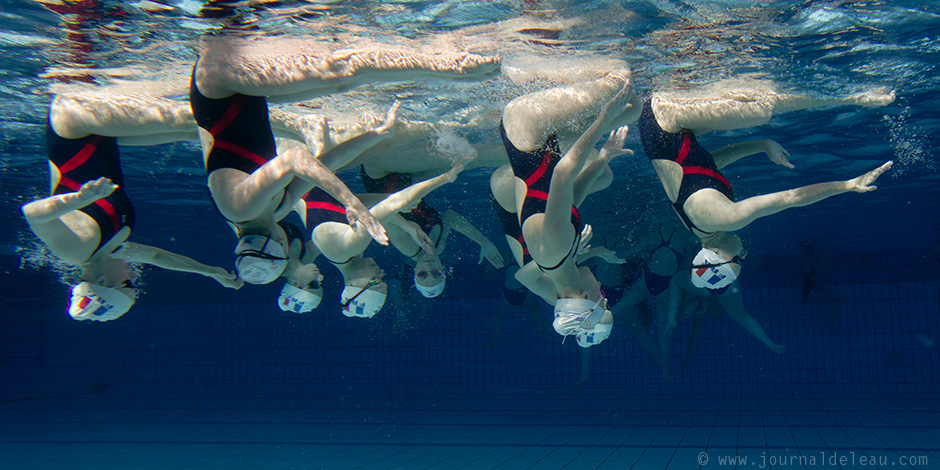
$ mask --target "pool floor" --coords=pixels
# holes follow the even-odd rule
[[[902,397],[897,394],[795,393],[671,393],[596,398],[500,398],[459,400],[404,398],[385,400],[331,396],[327,398],[198,398],[136,397],[110,391],[99,395],[24,399],[0,403],[0,461],[4,469],[192,469],[221,468],[278,469],[450,469],[469,468],[541,469],[854,468],[940,468],[940,403],[929,395]]]

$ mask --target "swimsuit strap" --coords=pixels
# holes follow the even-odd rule
[[[676,230],[671,231],[669,238],[667,240],[663,235],[660,228],[659,233],[661,239],[661,243],[651,252],[654,253],[661,248],[665,247],[671,250],[677,258],[677,259],[681,259],[681,253],[675,249],[671,245],[671,241],[675,234]]]
[[[577,255],[576,251],[581,239],[581,233],[577,231],[577,234],[569,251],[556,265],[547,268],[537,264],[537,265],[543,272],[552,271],[559,268],[568,258]]]
[[[321,257],[322,256],[329,262],[335,266],[338,266],[346,264],[350,262],[355,256],[355,255],[342,262],[338,262],[331,260],[327,257],[321,253]]]

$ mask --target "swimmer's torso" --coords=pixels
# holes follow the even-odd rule
[[[730,183],[720,172],[711,154],[698,143],[694,135],[690,130],[684,129],[678,133],[669,133],[663,130],[656,120],[650,101],[646,100],[638,122],[641,143],[648,157],[656,168],[678,215],[687,228],[706,234],[710,233],[697,228],[686,213],[684,207],[687,200],[696,192],[703,189],[715,189],[733,202],[733,193]],[[672,162],[681,167],[680,181],[676,190],[676,182],[670,180],[672,172],[667,169],[662,172],[658,162]]]
[[[117,186],[110,195],[62,217],[63,222],[71,228],[82,240],[88,242],[86,259],[100,252],[115,249],[128,237],[136,221],[134,208],[126,193],[116,138],[91,135],[77,139],[66,139],[58,136],[47,121],[46,137],[47,155],[50,165],[52,194],[57,195],[78,191],[84,183],[106,177]],[[47,241],[40,227],[36,234]],[[46,243],[55,251],[56,245],[55,241]]]

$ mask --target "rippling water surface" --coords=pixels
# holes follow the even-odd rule
[[[444,34],[473,49],[501,54],[505,69],[530,69],[541,60],[574,57],[614,58],[630,62],[638,94],[647,94],[654,88],[696,86],[744,74],[775,80],[782,89],[821,94],[841,94],[879,87],[897,90],[898,100],[889,107],[876,109],[836,108],[781,115],[764,127],[708,136],[713,144],[749,136],[773,138],[790,150],[796,170],[778,168],[760,157],[741,162],[727,172],[739,197],[859,174],[890,158],[898,163],[874,194],[841,196],[809,208],[792,210],[753,224],[745,230],[748,238],[768,250],[787,252],[806,242],[845,252],[868,251],[886,246],[927,250],[940,232],[936,139],[940,17],[936,2],[571,1],[425,1],[363,2],[359,1],[125,2],[43,0],[2,2],[0,55],[0,180],[6,229],[0,235],[0,243],[8,248],[31,242],[16,207],[47,192],[48,180],[42,148],[42,130],[46,107],[54,90],[142,81],[160,83],[169,95],[183,98],[198,39],[223,21],[254,33],[319,41],[341,41],[357,37],[425,42]],[[197,145],[183,143],[124,152],[126,171],[139,211],[147,214],[134,236],[140,241],[167,244],[184,227],[224,230],[211,216]],[[532,89],[503,77],[479,83],[408,82],[365,87],[321,100],[340,108],[346,103],[373,103],[377,110],[398,96],[404,102],[401,115],[410,119],[449,120],[468,109],[493,113],[513,97]],[[614,161],[615,185],[590,200],[584,210],[597,232],[645,230],[652,222],[674,218],[634,135],[628,143],[639,155]],[[486,199],[487,168],[471,170],[457,183],[431,196],[463,208],[479,223],[487,226],[490,215],[474,209]],[[466,127],[462,133],[473,141],[499,140],[495,129]],[[533,19],[560,25],[556,30],[520,32],[518,23]]]

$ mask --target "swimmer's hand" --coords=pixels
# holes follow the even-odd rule
[[[347,219],[351,228],[356,232],[361,227],[367,231],[377,243],[388,246],[389,240],[384,227],[364,205],[357,199],[345,206]]]
[[[627,260],[618,256],[616,252],[606,247],[601,246],[593,249],[593,254],[606,262],[610,264],[624,264]]]
[[[609,134],[607,142],[605,143],[600,152],[600,158],[605,159],[608,161],[618,156],[627,154],[631,155],[635,152],[631,150],[623,148],[629,128],[629,126],[623,126],[614,130]]]
[[[788,168],[793,169],[794,165],[789,162],[788,158],[790,155],[788,151],[783,148],[780,144],[770,139],[767,139],[763,141],[764,146],[763,151],[767,154],[770,161],[774,163]]]
[[[480,258],[479,256],[478,264],[482,263],[484,259],[488,260],[496,269],[501,269],[504,265],[504,261],[497,247],[492,242],[488,242],[483,246],[481,247]]]
[[[872,184],[878,177],[893,166],[893,161],[889,161],[881,166],[867,173],[846,182],[849,187],[849,191],[859,192],[861,193],[873,191],[878,188]]]
[[[398,216],[394,220],[397,225],[410,235],[413,240],[418,244],[421,250],[418,254],[429,254],[434,255],[437,253],[433,243],[428,235],[421,228],[418,224]]]
[[[95,180],[89,181],[83,184],[77,193],[79,201],[88,204],[99,200],[108,196],[114,192],[119,186],[106,177],[102,177]]]
[[[581,255],[587,252],[591,248],[589,243],[593,235],[593,230],[590,224],[585,224],[582,230],[578,248],[577,255]]]
[[[394,134],[394,126],[396,122],[396,117],[397,111],[401,105],[400,101],[396,100],[387,112],[385,122],[373,129],[373,130],[377,135],[389,137]]]
[[[244,281],[240,278],[235,273],[231,273],[222,268],[216,268],[209,276],[225,288],[239,289],[244,285]]]
[[[599,114],[597,119],[603,119],[603,129],[611,128],[618,118],[626,111],[634,106],[630,101],[633,96],[629,80],[627,80],[615,96],[607,103]]]

